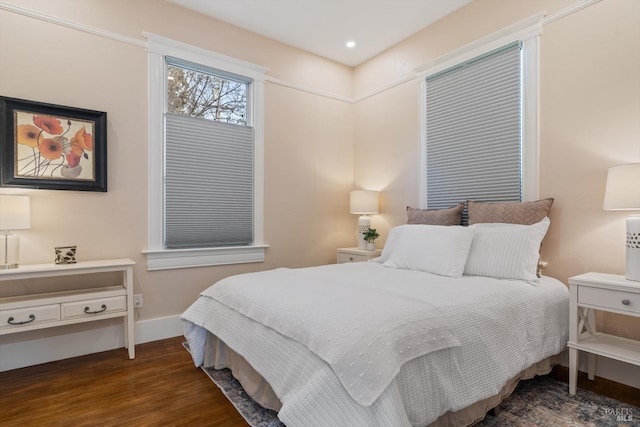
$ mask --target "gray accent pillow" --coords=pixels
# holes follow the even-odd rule
[[[548,198],[531,202],[517,202],[497,203],[468,201],[467,204],[468,211],[469,225],[480,223],[504,223],[528,225],[537,223],[548,217],[554,198]]]
[[[407,206],[407,210],[408,224],[414,224],[437,225],[447,226],[460,225],[462,213],[464,209],[464,203],[460,203],[450,208],[440,209],[415,209]]]

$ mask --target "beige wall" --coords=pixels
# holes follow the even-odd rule
[[[540,56],[540,197],[555,197],[551,215],[552,225],[543,247],[543,258],[550,263],[546,273],[565,282],[573,275],[589,271],[623,273],[625,260],[624,237],[626,212],[602,211],[603,196],[607,167],[621,163],[640,162],[640,2],[633,0],[604,0],[543,26]],[[374,222],[382,228],[384,237],[389,227],[406,221],[405,206],[418,204],[419,144],[418,89],[416,81],[411,80],[356,103],[354,180],[362,186],[380,189],[385,203],[382,214],[375,217]],[[476,0],[467,6],[355,69],[356,97],[369,94],[408,75],[415,75],[414,68],[430,63],[439,56],[541,11],[556,12],[578,2],[572,1],[530,1]],[[606,329],[631,337],[640,338],[640,320],[619,316],[606,316]]]
[[[625,273],[625,218],[631,212],[615,211],[604,211],[602,207],[607,168],[614,165],[640,161],[640,2],[633,0],[606,0],[576,14],[545,26],[542,48],[541,73],[542,78],[541,149],[541,191],[555,198],[554,223],[544,256],[552,263],[548,273],[563,280],[573,275],[588,271]],[[640,339],[640,319],[631,320],[627,317],[610,315],[605,318],[606,329],[622,335]]]
[[[147,248],[147,54],[144,48],[0,9],[0,95],[108,112],[108,193],[33,190],[19,191],[32,195],[32,229],[21,232],[22,263],[52,262],[54,246],[77,244],[79,260],[128,257],[136,261],[134,287],[136,293],[144,293],[144,305],[136,320],[152,319],[181,314],[205,287],[228,275],[283,266],[299,267],[334,262],[336,247],[351,245],[353,218],[348,213],[348,193],[353,183],[353,107],[350,103],[267,82],[265,88],[265,242],[270,245],[264,263],[151,272],[146,272],[146,260],[141,251]],[[159,0],[58,0],[16,1],[10,3],[40,13],[142,41],[143,30],[267,67],[271,79],[350,99],[352,88],[352,69]]]

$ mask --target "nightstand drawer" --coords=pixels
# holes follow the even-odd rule
[[[578,303],[608,309],[618,310],[633,313],[640,314],[640,294],[628,292],[584,286],[580,286],[578,293]]]
[[[117,312],[126,312],[126,298],[124,295],[115,297],[71,302],[62,304],[62,319],[66,319],[106,314]]]
[[[357,254],[340,252],[338,255],[338,263],[360,262],[364,262],[369,260],[372,257],[365,255]]]
[[[47,305],[13,309],[0,311],[0,329],[11,328],[18,328],[22,326],[28,326],[41,323],[57,321],[60,319],[59,304],[50,304],[52,305]]]

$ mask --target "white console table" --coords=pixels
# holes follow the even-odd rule
[[[22,265],[14,269],[0,270],[0,281],[80,275],[110,272],[122,272],[122,283],[114,286],[103,286],[77,290],[67,290],[34,294],[29,294],[0,298],[0,336],[8,334],[119,317],[124,317],[124,339],[130,360],[135,357],[134,321],[133,312],[133,266],[135,262],[130,259],[115,259],[111,260],[88,261],[71,264],[44,264]]]

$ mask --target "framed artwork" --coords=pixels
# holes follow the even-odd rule
[[[102,112],[43,103],[0,96],[0,187],[22,187],[43,189],[93,191],[107,192],[106,112]]]

